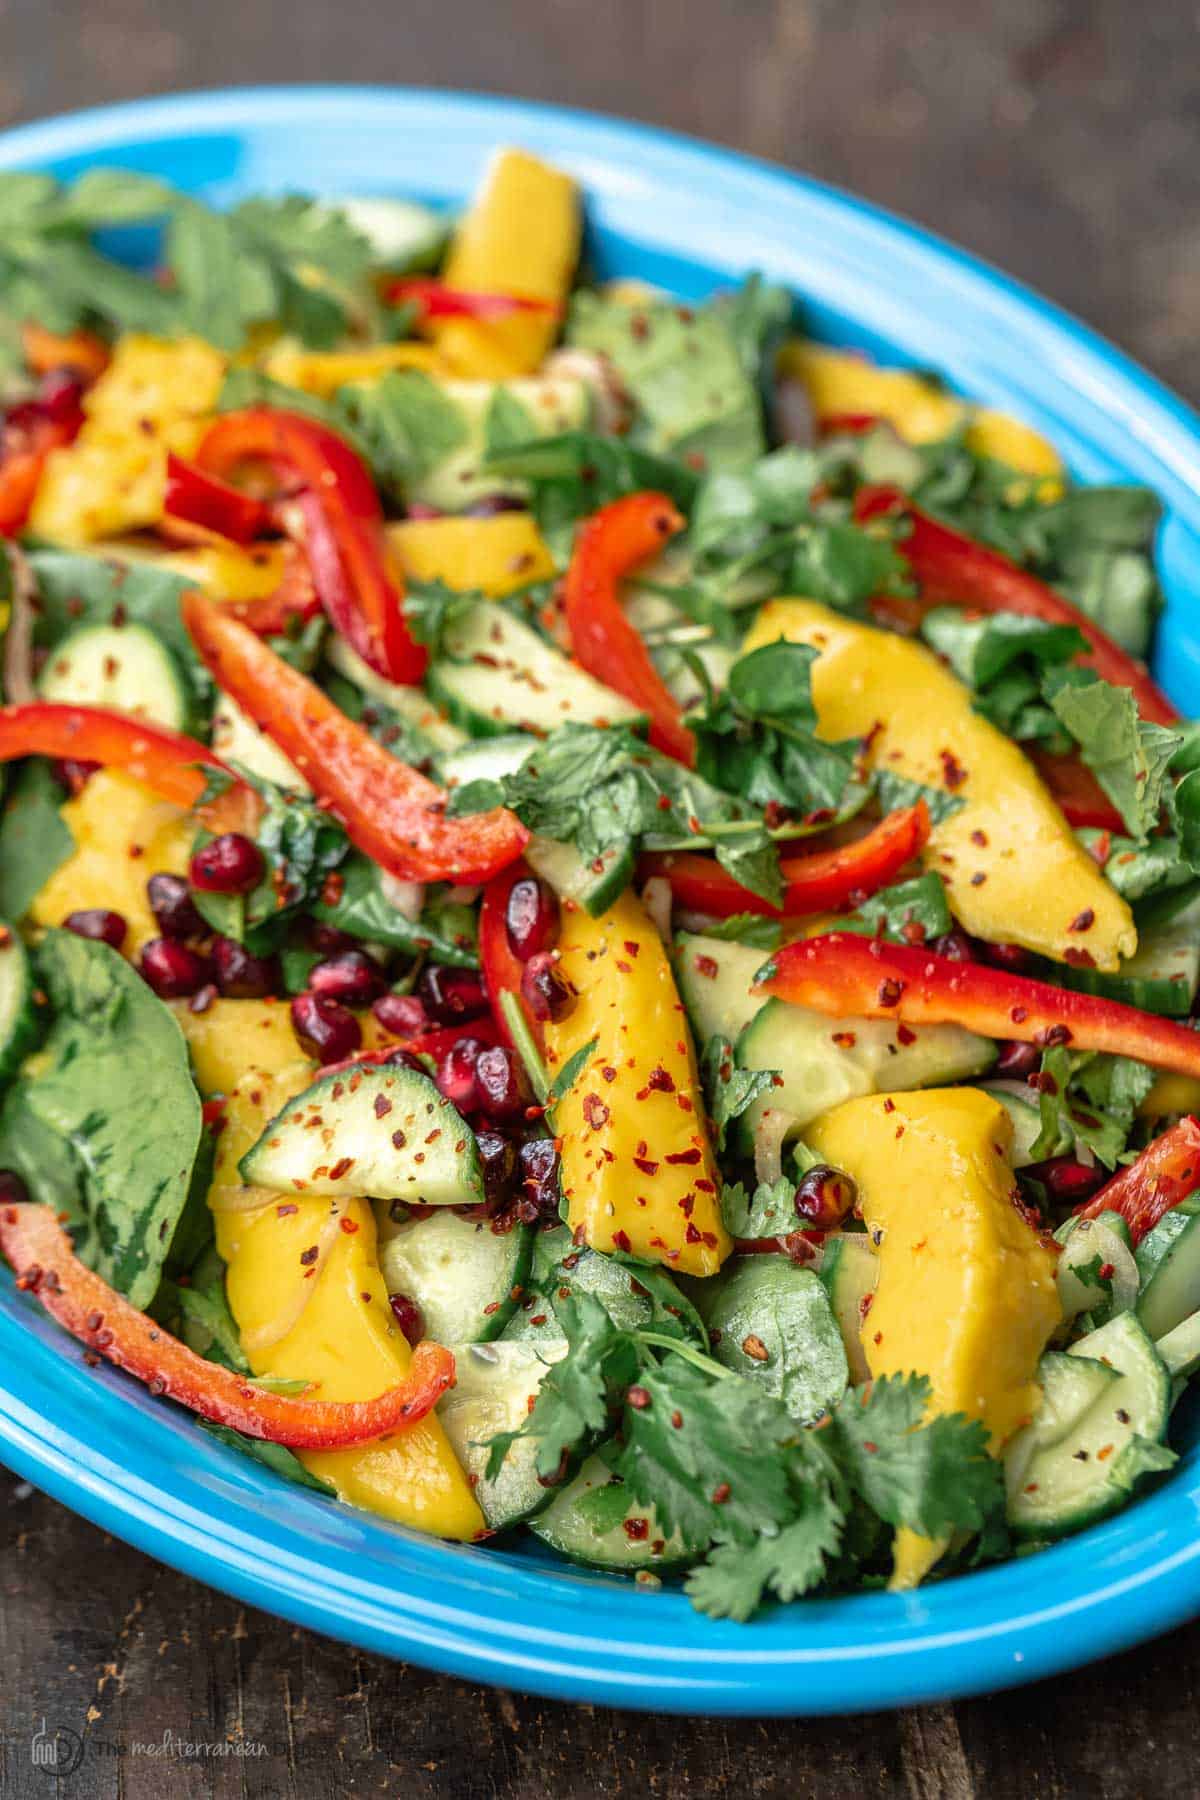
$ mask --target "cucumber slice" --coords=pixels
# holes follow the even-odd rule
[[[439,758],[439,773],[442,784],[451,789],[479,780],[499,780],[519,769],[536,745],[537,740],[524,733],[514,733],[467,742]]]
[[[326,660],[331,667],[370,699],[396,714],[428,744],[431,757],[453,751],[466,742],[466,734],[448,719],[422,689],[394,684],[371,669],[343,638],[330,633],[324,652]]]
[[[433,269],[437,264],[447,241],[451,220],[416,202],[373,196],[353,196],[328,203],[328,210],[340,212],[355,230],[369,241],[374,260],[394,273]]]
[[[421,1205],[473,1205],[484,1201],[482,1171],[474,1134],[429,1077],[412,1069],[393,1064],[322,1076],[292,1100],[270,1121],[256,1143],[243,1156],[238,1166],[244,1183],[281,1192],[397,1199]]]
[[[542,1485],[536,1471],[537,1441],[531,1437],[518,1439],[511,1446],[495,1479],[487,1479],[490,1439],[501,1432],[519,1428],[528,1419],[530,1405],[548,1368],[566,1353],[566,1341],[560,1338],[534,1346],[522,1343],[453,1344],[457,1381],[438,1404],[437,1414],[453,1450],[467,1474],[488,1526],[496,1532],[526,1519],[552,1501],[554,1491]]]
[[[768,1100],[771,1108],[792,1116],[795,1129],[801,1130],[818,1115],[848,1099],[879,1092],[898,1092],[962,1080],[985,1072],[996,1058],[995,1044],[956,1025],[935,1025],[912,1030],[887,1020],[837,1019],[773,998],[764,1003],[736,1041],[736,1060],[742,1068],[778,1071],[783,1083],[747,1111],[741,1122],[742,1141],[748,1145]]]
[[[311,793],[310,784],[268,736],[262,732],[228,694],[219,693],[213,713],[211,742],[214,750],[226,763],[235,763],[253,775],[293,792]]]
[[[616,1484],[608,1468],[597,1455],[588,1459],[570,1484],[557,1495],[549,1506],[529,1521],[529,1529],[539,1540],[568,1559],[606,1570],[631,1573],[639,1570],[679,1568],[695,1560],[706,1546],[689,1546],[678,1531],[667,1537],[660,1528],[653,1508],[640,1507],[631,1500],[619,1517],[612,1516],[620,1510],[620,1496],[606,1493]],[[593,1498],[599,1490],[605,1490],[604,1501]]]
[[[678,934],[674,958],[677,982],[700,1049],[716,1033],[735,1041],[761,1008],[762,1001],[751,992],[753,980],[767,953],[762,950],[700,934]]]
[[[1028,1167],[1035,1159],[1031,1151],[1041,1131],[1041,1113],[1032,1090],[1023,1082],[1005,1081],[979,1083],[982,1090],[1000,1103],[1009,1114],[1013,1127],[1011,1160],[1014,1168]],[[1044,1155],[1051,1156],[1064,1153],[1072,1147],[1073,1140],[1060,1136]]]
[[[708,1348],[708,1334],[699,1313],[666,1270],[627,1264],[601,1252],[575,1246],[567,1227],[560,1226],[536,1236],[532,1264],[526,1284],[527,1297],[516,1310],[502,1333],[504,1338],[550,1343],[562,1335],[552,1303],[580,1290],[599,1299],[621,1329],[649,1328],[682,1330],[702,1348]]]
[[[1119,973],[1105,974],[1095,970],[1055,964],[1054,976],[1066,986],[1092,993],[1162,1015],[1184,1017],[1190,1013],[1200,979],[1200,901],[1194,901],[1168,921],[1140,930],[1136,955],[1123,961]]]
[[[635,859],[631,846],[607,852],[591,864],[586,864],[572,846],[535,835],[526,846],[525,859],[537,874],[550,885],[561,898],[582,906],[593,917],[599,917],[612,906],[633,879]]]
[[[1125,1312],[1079,1341],[1066,1355],[1107,1365],[1119,1375],[1058,1434],[1058,1421],[1068,1410],[1069,1395],[1065,1393],[1047,1427],[1054,1441],[1037,1444],[1038,1421],[1025,1429],[1034,1434],[1032,1449],[1021,1432],[1008,1451],[1015,1474],[1008,1502],[1008,1520],[1015,1537],[1052,1539],[1099,1520],[1123,1505],[1143,1476],[1168,1467],[1173,1458],[1161,1445],[1169,1413],[1170,1381],[1161,1357],[1133,1313]],[[1049,1386],[1057,1379],[1052,1368]]]
[[[174,655],[153,632],[141,625],[91,625],[67,634],[50,654],[38,679],[38,690],[44,700],[100,708],[138,717],[181,732],[190,726],[190,696],[187,682]]]
[[[0,920],[0,1080],[6,1080],[16,1073],[22,1060],[34,1046],[38,1031],[32,974],[28,954],[21,939],[13,927]]]
[[[528,1278],[535,1235],[531,1227],[519,1223],[504,1231],[493,1231],[490,1222],[465,1218],[451,1211],[393,1221],[388,1203],[380,1201],[376,1208],[379,1231],[379,1263],[389,1293],[403,1293],[419,1305],[428,1336],[440,1343],[479,1343],[498,1337],[511,1316]]]
[[[815,1272],[795,1265],[785,1256],[763,1255],[734,1258],[713,1281],[696,1285],[696,1296],[709,1331],[713,1357],[735,1372],[756,1381],[783,1402],[792,1417],[806,1426],[832,1410],[845,1392],[849,1376],[847,1353],[825,1288]]]
[[[833,1233],[827,1238],[819,1273],[840,1331],[847,1359],[850,1382],[856,1386],[870,1380],[870,1372],[862,1342],[862,1325],[868,1313],[878,1277],[878,1255],[868,1233]]]
[[[509,734],[514,729],[544,735],[569,720],[589,724],[640,723],[644,717],[628,700],[607,688],[497,604],[479,602],[451,621],[443,634],[442,651],[428,669],[428,692],[445,706],[453,720],[474,736]]]
[[[1152,1339],[1161,1339],[1200,1308],[1200,1200],[1192,1196],[1168,1211],[1145,1237],[1134,1254],[1142,1288],[1136,1306],[1137,1316]]]
[[[1173,1381],[1180,1379],[1186,1380],[1200,1368],[1200,1310],[1183,1321],[1163,1337],[1156,1341],[1155,1347]]]

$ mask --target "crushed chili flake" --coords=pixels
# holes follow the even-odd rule
[[[719,972],[719,964],[715,958],[707,954],[698,954],[694,959],[694,966],[698,974],[707,979],[715,979]]]
[[[610,1109],[597,1093],[589,1093],[583,1098],[582,1109],[586,1123],[594,1131],[600,1131],[610,1119]]]
[[[299,1260],[300,1264],[307,1267],[315,1264],[319,1253],[318,1246],[314,1244],[300,1253]]]
[[[658,1161],[636,1155],[633,1160],[636,1167],[642,1172],[650,1176],[656,1175],[659,1165]]]
[[[340,1219],[340,1229],[348,1235],[352,1235],[358,1232],[359,1228],[358,1222],[347,1216]]]
[[[741,1349],[746,1356],[760,1363],[766,1363],[769,1359],[769,1352],[761,1337],[751,1333],[744,1338],[741,1345]]]
[[[1073,932],[1087,932],[1095,922],[1095,911],[1090,907],[1082,910],[1073,920],[1067,929]]]
[[[731,1495],[731,1488],[729,1482],[722,1482],[715,1487],[711,1496],[711,1504],[716,1505],[723,1505],[728,1501]]]
[[[651,1405],[651,1395],[645,1387],[635,1384],[628,1389],[626,1395],[627,1403],[636,1410],[644,1410]]]
[[[379,1093],[374,1100],[374,1111],[376,1118],[382,1118],[388,1115],[392,1110],[393,1103],[386,1095]]]
[[[953,752],[948,749],[944,749],[938,753],[943,771],[943,777],[946,787],[952,791],[962,785],[967,777],[967,772],[957,760]]]
[[[904,983],[892,978],[887,978],[880,983],[877,993],[877,1000],[879,1005],[885,1007],[893,1007],[899,1004],[903,991]]]
[[[701,1161],[701,1152],[699,1148],[692,1148],[688,1150],[667,1154],[664,1159],[668,1165],[695,1165]]]

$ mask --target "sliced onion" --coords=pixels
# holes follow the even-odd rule
[[[782,1176],[782,1153],[785,1140],[798,1126],[797,1116],[781,1109],[765,1108],[754,1130],[754,1159],[756,1179],[761,1183],[775,1183]]]
[[[213,1186],[208,1195],[207,1202],[211,1212],[227,1214],[240,1214],[260,1210],[280,1198],[276,1191],[260,1187],[236,1184]]]
[[[401,880],[382,870],[380,874],[380,889],[386,901],[409,922],[414,922],[419,918],[424,906],[425,890],[424,884]]]
[[[267,1324],[241,1333],[242,1348],[248,1355],[270,1349],[287,1337],[299,1321],[311,1299],[322,1271],[332,1251],[340,1230],[340,1222],[348,1203],[346,1197],[333,1197],[330,1202],[331,1210],[318,1235],[315,1258],[305,1271],[305,1275],[285,1309]]]
[[[10,541],[6,547],[12,573],[11,613],[4,639],[3,662],[3,687],[5,702],[16,705],[32,704],[36,698],[33,676],[33,627],[36,586],[28,561],[22,551]]]
[[[647,880],[641,892],[641,900],[650,919],[663,942],[669,945],[671,936],[672,893],[670,882],[665,877],[655,876]]]
[[[1132,1308],[1138,1297],[1140,1278],[1133,1253],[1114,1229],[1100,1220],[1082,1219],[1076,1222],[1066,1238],[1055,1275],[1065,1322],[1103,1302],[1106,1316],[1113,1317]],[[1078,1271],[1098,1257],[1101,1265],[1111,1265],[1112,1300],[1092,1283],[1082,1279]]]

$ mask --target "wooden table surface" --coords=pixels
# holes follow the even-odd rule
[[[929,224],[1049,294],[1115,339],[1193,400],[1200,399],[1195,296],[1200,292],[1200,159],[1197,148],[1195,9],[1178,0],[1011,0],[988,9],[940,0],[339,0],[0,0],[0,127],[44,114],[157,91],[260,81],[386,81],[492,89],[628,114],[736,145],[814,173]],[[0,1794],[19,1800],[55,1789],[88,1797],[404,1795],[405,1800],[554,1800],[601,1795],[907,1797],[1192,1796],[1200,1793],[1197,1735],[1200,1626],[1076,1675],[992,1699],[818,1722],[693,1722],[563,1706],[477,1688],[357,1654],[239,1606],[147,1560],[0,1472]],[[43,1724],[81,1738],[81,1768],[58,1784],[33,1762],[33,1738]],[[202,1745],[262,1747],[255,1755],[216,1756]]]

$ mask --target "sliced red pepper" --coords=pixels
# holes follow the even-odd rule
[[[763,916],[793,918],[856,906],[893,879],[927,842],[931,828],[927,805],[922,798],[917,805],[893,812],[859,840],[839,847],[781,859],[780,869],[785,885],[784,901],[779,908],[738,884],[713,858],[689,852],[652,853],[642,858],[638,872],[668,878],[675,899],[688,908],[725,918],[746,911]]]
[[[896,544],[919,585],[923,602],[956,604],[986,612],[1012,612],[1078,628],[1092,648],[1083,660],[1105,681],[1130,689],[1145,720],[1168,726],[1180,716],[1141,663],[1128,654],[1094,622],[1044,582],[999,553],[954,530],[913,506],[903,491],[893,487],[865,487],[855,497],[855,517],[860,521],[898,513],[910,523],[909,535]]]
[[[1200,1122],[1193,1116],[1185,1116],[1147,1147],[1132,1164],[1118,1171],[1086,1204],[1075,1209],[1079,1218],[1094,1219],[1104,1212],[1116,1212],[1127,1221],[1134,1248],[1167,1212],[1200,1188]]]
[[[187,521],[239,544],[249,544],[269,533],[273,527],[273,514],[269,504],[242,491],[172,453],[168,453],[165,510],[168,515]]]
[[[517,861],[486,885],[482,898],[478,929],[478,942],[481,968],[492,1009],[492,1018],[500,1040],[510,1048],[516,1048],[499,1002],[504,993],[514,993],[519,999],[524,965],[511,949],[506,926],[507,907],[512,888],[521,879],[532,879],[531,871],[523,861]],[[544,1049],[542,1026],[526,1014],[529,1028],[540,1050]]]
[[[1027,750],[1041,777],[1068,822],[1075,827],[1090,827],[1123,835],[1125,827],[1121,816],[1104,793],[1091,770],[1076,756],[1054,756],[1034,746],[1026,746]]]
[[[269,408],[253,408],[224,415],[210,427],[195,456],[203,472],[225,479],[251,458],[270,462],[282,480],[305,491],[300,503],[317,590],[330,621],[372,668],[389,680],[408,685],[422,680],[428,652],[410,634],[404,612],[402,584],[388,549],[382,509],[371,476],[351,447],[334,432],[310,417]]]
[[[298,545],[291,545],[280,582],[272,592],[251,599],[221,602],[226,610],[260,637],[286,636],[293,627],[304,625],[323,611],[308,559]]]
[[[656,554],[685,522],[667,495],[649,491],[624,497],[597,512],[578,532],[565,584],[565,614],[575,657],[586,670],[646,713],[650,720],[650,742],[658,749],[691,767],[696,755],[695,738],[683,723],[682,711],[656,671],[643,640],[623,612],[618,593],[619,584],[641,564]]]
[[[455,1380],[455,1360],[449,1351],[431,1342],[418,1345],[404,1380],[375,1399],[361,1402],[333,1402],[275,1394],[251,1384],[245,1377],[202,1358],[131,1304],[77,1259],[68,1237],[49,1207],[23,1203],[0,1208],[0,1249],[16,1274],[18,1287],[35,1295],[52,1317],[88,1349],[147,1385],[153,1394],[170,1399],[205,1418],[255,1438],[303,1449],[328,1449],[363,1443],[406,1428],[427,1415]]]
[[[341,822],[357,848],[401,880],[471,883],[488,879],[519,856],[529,834],[513,814],[501,809],[457,820],[445,818],[446,795],[427,778],[392,755],[338,709],[319,687],[279,657],[225,608],[190,589],[180,599],[181,617],[200,655],[217,682],[302,772],[320,799]]]
[[[438,1028],[407,1038],[402,1038],[373,1050],[360,1053],[336,1063],[322,1066],[320,1072],[321,1078],[336,1074],[340,1075],[359,1069],[385,1065],[399,1054],[426,1056],[438,1062],[462,1037],[473,1037],[488,1046],[500,1041],[500,1032],[489,1017],[472,1019],[460,1024]]]
[[[874,429],[880,422],[879,416],[868,413],[843,412],[820,415],[817,422],[819,433],[823,438],[843,434],[863,435]]]
[[[778,951],[756,985],[767,993],[836,1017],[892,1018],[909,1025],[955,1023],[986,1037],[1128,1056],[1161,1068],[1200,1077],[1200,1034],[1177,1022],[1116,1002],[981,965],[842,931],[790,943]]]
[[[454,288],[435,278],[421,277],[402,277],[389,284],[385,292],[387,302],[394,305],[416,304],[427,319],[464,317],[486,322],[502,319],[522,312],[561,316],[563,309],[561,304],[550,300],[505,293],[478,293]]]

